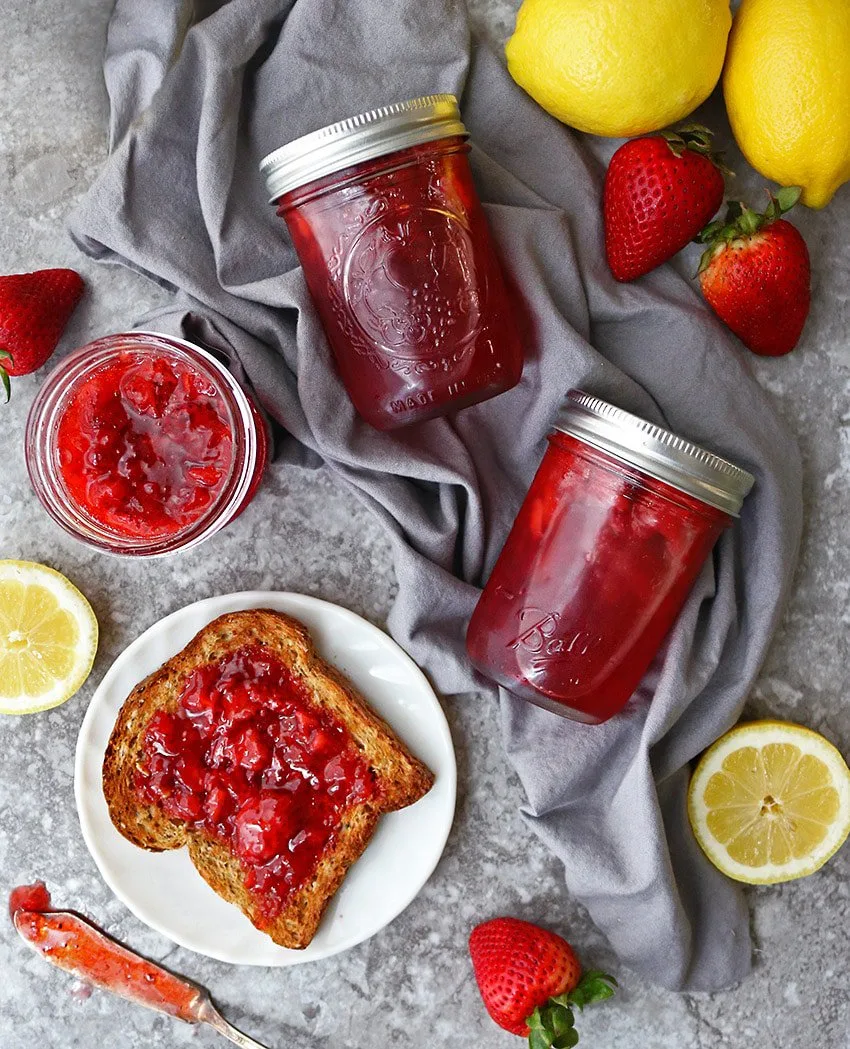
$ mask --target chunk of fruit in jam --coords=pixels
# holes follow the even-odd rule
[[[9,910],[10,916],[14,917],[15,913],[21,910],[37,912],[44,912],[49,910],[51,906],[51,898],[43,881],[38,881],[30,885],[24,885],[14,888],[10,894],[9,901]]]
[[[296,825],[292,818],[291,794],[275,791],[261,791],[258,795],[250,797],[240,808],[235,817],[235,835],[237,854],[248,864],[263,863],[284,852],[290,841],[301,828]]]
[[[164,415],[170,399],[178,384],[178,378],[169,362],[157,358],[127,369],[121,377],[119,384],[120,395],[125,403],[139,414],[159,419]]]
[[[233,435],[224,401],[209,381],[181,359],[127,351],[90,375],[70,395],[58,427],[59,469],[67,492],[85,512],[117,537],[166,538],[194,524],[222,493],[234,464]]]
[[[151,718],[144,739],[144,759],[135,784],[139,797],[159,804],[165,813],[213,836],[229,845],[242,862],[246,885],[262,893],[264,912],[269,921],[279,912],[289,894],[311,876],[324,850],[334,841],[345,809],[375,794],[375,777],[343,728],[326,710],[317,706],[305,684],[260,647],[249,647],[193,672],[187,679],[174,713],[159,711]]]
[[[253,726],[249,726],[236,735],[234,742],[234,763],[244,769],[248,776],[261,772],[268,767],[271,757],[272,747],[266,735]]]

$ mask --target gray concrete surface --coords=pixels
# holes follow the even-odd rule
[[[500,752],[492,700],[470,696],[445,702],[460,761],[458,816],[445,856],[429,884],[402,917],[373,939],[337,958],[284,971],[234,969],[177,948],[135,920],[103,884],[81,840],[73,799],[73,754],[76,734],[93,687],[125,644],[162,615],[196,598],[243,588],[296,589],[341,603],[381,625],[392,600],[395,585],[387,546],[370,515],[326,476],[276,468],[244,518],[198,551],[165,562],[137,564],[103,558],[65,538],[40,511],[27,483],[20,440],[26,411],[41,377],[17,381],[12,405],[1,410],[0,555],[49,562],[78,582],[96,606],[103,640],[91,683],[72,702],[46,715],[0,720],[0,892],[20,880],[43,876],[61,901],[77,904],[124,941],[208,986],[228,1017],[275,1048],[324,1045],[361,1049],[377,1045],[439,1049],[460,1043],[490,1049],[521,1045],[486,1018],[466,963],[465,932],[481,916],[497,910],[559,925],[594,965],[617,966],[602,937],[565,894],[559,866],[520,823],[521,790]],[[754,362],[758,375],[799,437],[806,465],[806,535],[793,598],[752,698],[751,712],[798,720],[822,731],[850,753],[848,626],[850,622],[850,248],[850,188],[843,189],[827,212],[797,215],[812,250],[815,304],[801,347],[787,360]],[[119,268],[99,268],[79,256],[64,233],[63,220],[104,159],[106,104],[99,63],[112,0],[0,0],[5,46],[0,75],[0,272],[66,265],[82,270],[90,289],[63,342],[65,349],[126,326],[163,297],[161,291]],[[598,1049],[779,1049],[846,1049],[850,1044],[850,848],[845,848],[822,872],[800,882],[749,892],[757,963],[753,975],[735,990],[711,996],[679,996],[661,991],[623,970],[617,1002],[582,1017],[583,1044]],[[96,993],[85,1000],[71,994],[70,981],[27,952],[0,919],[0,1046],[7,1049],[113,1046],[131,1049],[216,1045],[218,1038]],[[511,27],[517,0],[471,0],[476,23],[499,44]],[[719,106],[710,103],[704,115],[728,135]],[[761,181],[745,172],[737,184],[752,192]],[[733,149],[729,160],[744,171]]]

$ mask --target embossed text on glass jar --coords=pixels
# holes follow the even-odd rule
[[[522,375],[522,353],[513,309],[472,179],[463,135],[452,135],[391,152],[303,184],[277,198],[279,214],[285,219],[343,381],[356,408],[375,427],[389,430],[479,402],[513,387]]]
[[[483,673],[517,695],[564,716],[590,723],[603,722],[619,711],[635,691],[678,614],[704,562],[721,532],[733,522],[733,500],[720,509],[569,433],[556,431],[473,615],[466,637],[470,658]],[[748,490],[752,477],[704,451],[700,454],[727,468],[740,491]]]

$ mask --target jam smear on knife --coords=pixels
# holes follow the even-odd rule
[[[32,885],[16,887],[10,895],[9,908],[17,932],[28,945],[48,961],[90,985],[119,995],[124,998],[191,1023],[198,1023],[202,1018],[200,1010],[207,996],[199,987],[140,957],[109,937],[79,915],[66,911],[52,911],[50,897],[42,881]]]

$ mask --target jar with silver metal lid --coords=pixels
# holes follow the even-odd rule
[[[602,723],[622,709],[638,686],[669,631],[719,535],[733,522],[754,481],[752,475],[717,455],[587,393],[572,390],[549,441],[548,448],[471,619],[466,638],[471,661],[485,675],[517,695],[561,715],[588,723]]]
[[[285,221],[340,374],[355,408],[373,426],[387,431],[486,400],[515,386],[521,376],[523,355],[513,309],[469,167],[467,133],[453,95],[432,95],[379,108],[303,136],[268,155],[260,164],[272,201]]]

